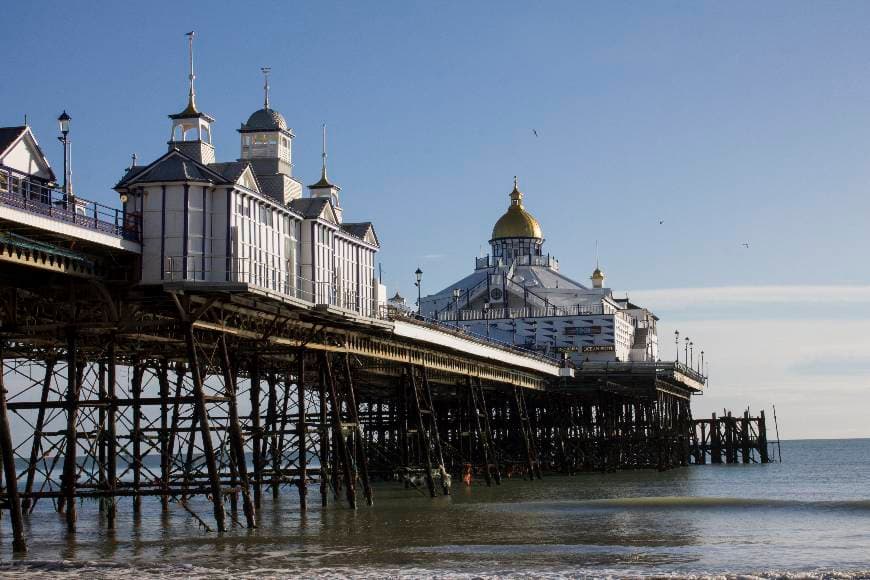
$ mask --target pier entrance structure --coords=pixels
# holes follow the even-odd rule
[[[373,481],[389,479],[432,495],[449,493],[453,477],[495,485],[510,477],[538,478],[547,471],[609,470],[624,467],[669,467],[687,463],[691,396],[703,388],[703,377],[677,363],[604,361],[574,369],[564,360],[443,323],[389,309],[371,268],[379,243],[371,223],[346,223],[338,206],[339,189],[327,179],[325,151],[321,178],[304,198],[290,170],[291,131],[268,103],[243,125],[241,161],[221,163],[212,160],[211,118],[196,110],[192,86],[189,106],[173,119],[171,150],[150,164],[130,167],[117,186],[122,205],[114,210],[56,189],[43,157],[29,160],[42,174],[17,165],[0,167],[0,444],[3,509],[8,510],[15,550],[25,550],[24,520],[35,508],[63,511],[69,530],[76,530],[79,503],[97,501],[109,527],[124,504],[137,513],[144,501],[159,501],[164,509],[183,509],[208,528],[221,531],[234,524],[255,527],[260,503],[292,486],[304,510],[316,502],[374,503]],[[189,500],[208,497],[208,514]]]

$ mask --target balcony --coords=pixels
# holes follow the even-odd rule
[[[500,257],[494,257],[489,255],[479,258],[475,258],[475,269],[478,270],[511,265],[518,266],[540,266],[549,268],[555,271],[559,271],[559,263],[557,259],[549,255],[524,255],[516,256],[511,259]]]
[[[26,174],[5,166],[0,166],[0,206],[12,208],[55,221],[70,224],[103,234],[134,242],[140,242],[139,217],[127,215],[123,210],[107,206],[76,196],[69,196],[62,191],[48,186]]]

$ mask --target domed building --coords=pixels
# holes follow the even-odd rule
[[[515,178],[508,208],[494,225],[490,241],[491,255],[475,259],[475,272],[437,293],[421,298],[421,313],[425,316],[458,326],[472,333],[553,355],[568,355],[576,364],[585,361],[657,361],[656,318],[651,312],[624,299],[614,297],[610,288],[604,287],[605,277],[597,263],[591,277],[592,286],[588,287],[560,273],[558,260],[544,251],[544,235],[540,223],[524,206],[524,197]]]

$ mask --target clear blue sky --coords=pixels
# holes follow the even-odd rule
[[[792,435],[870,435],[870,430],[853,403],[859,396],[865,405],[870,361],[870,276],[866,256],[870,200],[870,2],[496,2],[392,3],[16,2],[4,8],[5,77],[0,95],[0,125],[20,124],[25,112],[56,169],[62,163],[54,119],[64,107],[73,117],[74,182],[79,195],[116,204],[112,187],[136,151],[144,163],[164,152],[169,132],[167,116],[185,105],[186,31],[195,29],[198,104],[217,119],[214,138],[220,161],[238,158],[238,125],[262,103],[261,65],[272,66],[272,102],[295,131],[295,171],[305,184],[317,178],[320,122],[329,123],[331,176],[342,186],[346,220],[373,220],[380,235],[386,284],[412,295],[412,271],[422,265],[425,291],[435,291],[467,273],[507,202],[513,175],[519,175],[528,208],[542,223],[549,249],[569,276],[586,280],[594,264],[593,242],[598,238],[609,285],[646,300],[662,316],[663,354],[673,359],[669,334],[678,326],[707,346],[713,380],[710,393],[696,404],[698,411],[775,402]],[[833,406],[829,419],[810,420],[821,405],[820,391]],[[734,286],[771,287],[765,302]],[[748,376],[746,355],[765,355]],[[844,300],[842,285],[856,291]]]

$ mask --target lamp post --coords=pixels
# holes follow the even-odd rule
[[[690,370],[694,366],[693,361],[693,342],[690,342],[689,345],[690,358],[689,359],[689,366]]]
[[[703,375],[704,369],[704,350],[701,350],[700,355],[700,371]]]
[[[488,339],[490,336],[490,326],[488,314],[490,306],[490,302],[485,302],[483,305],[483,309],[484,319],[486,326],[486,335]]]
[[[418,310],[417,312],[418,316],[421,315],[421,282],[423,273],[419,266],[415,272],[416,281],[415,285],[418,289],[418,300],[417,302]]]
[[[63,144],[64,152],[64,172],[63,181],[64,203],[68,201],[74,201],[72,194],[71,173],[70,150],[70,142],[69,135],[71,118],[64,110],[58,118],[59,127],[62,135],[58,137],[59,141]]]
[[[453,289],[452,293],[453,301],[453,307],[455,311],[456,321],[456,326],[459,327],[460,315],[459,316],[460,311],[458,305],[461,294],[461,289],[457,287]]]
[[[684,342],[684,364],[688,364],[689,358],[689,347],[690,339],[689,337],[685,337]]]
[[[676,353],[676,362],[678,365],[679,361],[679,334],[680,336],[679,330],[675,330],[674,333],[675,337]]]

